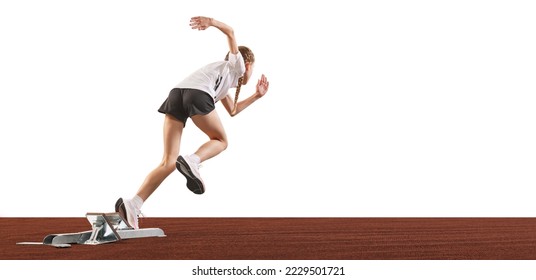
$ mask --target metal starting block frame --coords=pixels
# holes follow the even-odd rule
[[[93,229],[91,230],[75,233],[52,234],[48,235],[44,238],[42,243],[36,242],[19,242],[18,245],[48,245],[60,248],[71,247],[71,244],[75,244],[96,245],[114,242],[124,239],[151,237],[165,237],[164,231],[159,228],[152,228],[134,229],[128,226],[124,220],[120,216],[118,212],[110,213],[90,213],[85,214]]]

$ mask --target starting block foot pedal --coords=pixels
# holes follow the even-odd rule
[[[110,213],[95,213],[91,212],[86,214],[86,218],[93,228],[91,230],[75,233],[53,234],[48,235],[44,238],[42,243],[36,242],[19,242],[18,245],[49,245],[58,248],[66,248],[72,246],[69,244],[75,244],[96,245],[114,242],[124,239],[151,237],[165,237],[164,231],[159,228],[154,228],[134,229],[128,226],[124,220],[120,216],[118,212]]]

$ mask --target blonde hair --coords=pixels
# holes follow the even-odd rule
[[[245,63],[254,63],[255,61],[255,57],[252,51],[248,47],[242,46],[238,46],[239,50],[243,58]],[[232,114],[235,114],[237,109],[237,104],[240,91],[241,87],[243,83],[243,77],[238,78],[238,83],[235,94],[234,105],[232,110]],[[229,54],[228,52],[225,58],[225,61],[228,61]]]

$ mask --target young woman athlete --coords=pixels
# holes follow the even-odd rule
[[[264,75],[258,80],[255,93],[238,103],[238,98],[241,86],[247,84],[252,74],[255,58],[253,53],[249,48],[237,45],[233,29],[224,23],[211,18],[198,16],[190,19],[191,29],[204,30],[212,26],[218,29],[226,35],[229,48],[229,52],[224,60],[209,64],[199,69],[186,78],[171,90],[168,97],[161,106],[158,111],[165,114],[164,125],[164,150],[162,162],[149,173],[133,198],[129,199],[118,198],[115,209],[131,227],[138,229],[138,218],[142,205],[166,178],[176,169],[185,176],[187,188],[196,194],[203,194],[205,190],[205,185],[199,173],[199,164],[204,161],[217,155],[226,149],[228,143],[225,131],[215,108],[215,103],[220,101],[231,116],[235,116],[267,93],[270,84]],[[208,136],[209,140],[203,144],[191,155],[179,156],[180,145],[182,133],[188,118],[203,132]],[[228,94],[229,88],[236,88],[235,96]]]

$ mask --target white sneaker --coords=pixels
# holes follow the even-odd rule
[[[130,199],[125,199],[119,198],[116,203],[115,206],[115,211],[118,212],[122,219],[126,222],[128,226],[135,229],[139,229],[138,221],[138,217],[141,213],[141,211],[135,207],[134,206]]]
[[[199,172],[199,168],[198,164],[194,163],[188,156],[183,157],[179,156],[176,163],[176,167],[180,173],[186,177],[187,181],[187,186],[189,190],[196,194],[204,194],[205,190],[204,184]]]

